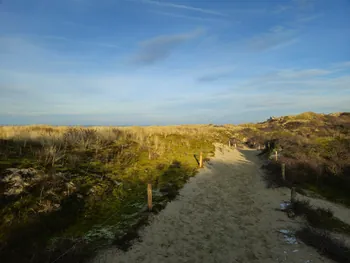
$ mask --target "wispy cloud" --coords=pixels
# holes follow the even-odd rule
[[[323,16],[321,15],[323,14],[316,14],[314,15],[304,16],[297,18],[296,22],[300,23],[304,23],[312,21],[317,19]]]
[[[66,20],[64,21],[62,21],[61,24],[66,26],[71,27],[83,29],[88,30],[96,30],[100,29],[99,27],[91,25],[89,25],[77,22]]]
[[[224,73],[220,74],[214,74],[203,76],[197,79],[200,82],[212,82],[220,80],[231,76],[231,74],[227,73]]]
[[[285,29],[285,28],[281,26],[277,26],[272,28],[268,31],[269,32],[263,33],[252,38],[247,41],[247,46],[249,50],[254,51],[264,51],[295,43],[297,40],[297,31],[292,29]]]
[[[350,69],[350,61],[345,61],[343,62],[333,63],[331,67],[337,69],[342,70],[346,69]]]
[[[68,42],[77,43],[85,45],[89,45],[102,47],[109,48],[119,48],[119,46],[113,43],[105,42],[98,42],[86,40],[78,40],[64,37],[58,36],[52,36],[48,35],[50,36],[41,36],[42,38],[50,40],[61,41]]]
[[[167,102],[161,105],[156,109],[166,112],[175,111],[179,114],[188,114],[194,107],[199,112],[205,114],[208,123],[212,121],[216,122],[220,121],[220,117],[225,116],[224,119],[231,118],[235,122],[245,120],[248,118],[256,118],[264,113],[271,114],[284,112],[290,114],[296,111],[299,112],[311,110],[314,111],[345,111],[350,110],[346,96],[349,92],[350,76],[344,76],[324,79],[310,78],[304,77],[307,75],[317,75],[313,69],[306,69],[304,74],[303,70],[299,71],[299,79],[290,79],[291,76],[285,77],[277,76],[263,77],[265,78],[258,77],[245,85],[240,84],[225,93],[213,93],[202,96],[184,97],[180,100]],[[198,121],[203,119],[199,116]],[[252,117],[247,113],[252,113]],[[315,73],[308,73],[313,71]]]
[[[315,3],[315,0],[293,0],[293,1],[298,8],[302,10],[305,10],[313,8]]]
[[[293,79],[308,78],[312,77],[323,76],[328,75],[332,73],[332,71],[325,69],[305,69],[303,70],[282,70],[276,73],[276,77],[288,79]]]
[[[156,6],[171,8],[180,9],[197,12],[219,16],[226,16],[225,14],[214,10],[200,8],[187,5],[170,3],[171,2],[163,2],[151,0],[140,0],[139,2]]]
[[[157,11],[151,10],[153,11],[149,11],[152,13],[164,16],[173,17],[183,19],[187,19],[196,21],[200,21],[205,22],[205,21],[212,22],[216,22],[225,21],[216,18],[200,17],[196,16],[192,16],[180,14],[173,13],[167,12]]]
[[[292,6],[288,5],[280,5],[276,7],[273,11],[273,13],[274,13],[278,14],[283,13],[288,10],[292,9]]]
[[[145,65],[154,63],[164,59],[170,55],[173,50],[182,44],[188,41],[196,38],[202,35],[204,31],[201,29],[200,29],[184,34],[166,35],[155,37],[151,39],[144,41],[140,43],[140,48],[136,55],[132,58],[132,62],[138,64]]]
[[[231,68],[217,69],[213,69],[210,71],[208,71],[196,79],[199,82],[203,82],[203,83],[207,82],[208,83],[217,81],[229,78],[234,75],[233,74],[233,73],[236,68],[234,67],[229,67]]]
[[[268,94],[272,92],[275,94],[278,93],[295,93],[308,91],[312,95],[322,94],[323,92],[330,93],[330,92],[334,95],[338,92],[350,92],[350,75],[345,73],[340,75],[333,73],[338,73],[337,69],[333,69],[329,66],[328,68],[312,69],[286,69],[274,71],[258,76],[244,83],[240,84],[241,89],[254,91],[262,91]]]
[[[56,75],[0,72],[1,80],[11,79],[10,85],[0,85],[0,93],[6,99],[0,98],[0,122],[6,123],[35,122],[58,124],[136,124],[142,124],[203,123],[234,122],[261,119],[263,112],[269,115],[276,113],[311,110],[315,111],[324,110],[336,111],[349,110],[348,99],[350,92],[350,76],[345,74],[341,76],[328,77],[334,72],[327,68],[307,68],[305,69],[289,69],[279,70],[262,76],[258,76],[244,84],[233,85],[231,89],[224,92],[214,89],[206,92],[198,92],[199,87],[203,91],[203,85],[195,85],[182,76],[138,74],[135,78],[135,73],[115,75]],[[139,96],[135,95],[142,89],[147,88],[151,94]],[[164,89],[169,89],[165,96],[160,95]],[[147,95],[147,104],[141,103]],[[221,70],[213,68],[215,74]],[[177,90],[170,95],[169,90]],[[208,67],[203,73],[210,72]],[[138,118],[142,112],[142,119]]]
[[[294,103],[288,100],[284,99],[282,100],[284,101],[271,101],[271,99],[264,99],[254,103],[250,102],[244,105],[247,107],[251,109],[269,109],[277,107],[279,108],[287,106],[292,106]]]

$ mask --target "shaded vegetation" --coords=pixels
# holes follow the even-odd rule
[[[345,234],[350,236],[350,225],[349,225],[337,218],[333,216],[333,212],[329,209],[315,208],[311,206],[309,202],[297,200],[297,201],[293,203],[293,210],[296,216],[303,216],[307,220],[308,224],[315,228],[317,228],[333,232],[337,232]]]
[[[89,128],[73,127],[26,126],[22,127],[0,126],[0,257],[5,262],[53,262],[85,262],[98,248],[112,244],[127,250],[130,240],[136,237],[138,228],[147,222],[148,214],[146,207],[147,201],[146,184],[152,182],[153,190],[154,213],[159,211],[177,195],[178,191],[190,177],[195,175],[198,165],[194,155],[198,156],[202,150],[205,160],[214,155],[213,142],[227,142],[234,127],[193,126],[108,128],[104,127],[95,127]]]
[[[277,118],[271,118],[267,121],[256,124],[247,124],[241,132],[237,132],[236,136],[250,147],[257,147],[257,145],[261,145],[263,149],[260,154],[266,160],[264,166],[269,172],[268,187],[287,186],[295,186],[300,189],[309,190],[331,201],[341,203],[350,206],[350,113],[341,113],[325,115],[308,112],[294,116],[288,116]],[[282,180],[281,175],[281,165],[283,162],[286,167],[286,181]],[[278,151],[278,161],[275,160],[275,152]]]
[[[306,227],[296,232],[296,237],[303,241],[306,244],[315,248],[322,255],[336,262],[341,263],[345,263],[349,262],[350,256],[350,250],[345,244],[345,243],[340,240],[333,238],[327,231],[314,229],[315,228]]]

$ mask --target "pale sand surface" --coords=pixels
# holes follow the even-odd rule
[[[294,231],[300,227],[298,220],[289,219],[284,213],[278,211],[281,201],[289,199],[289,189],[267,189],[262,178],[263,173],[259,168],[261,163],[256,156],[257,151],[246,149],[240,151],[217,144],[215,157],[194,177],[181,190],[178,197],[167,205],[158,215],[153,215],[149,224],[140,231],[140,240],[136,240],[131,248],[125,252],[113,248],[101,251],[93,261],[95,263],[103,263],[142,262],[149,263],[154,262],[167,263],[198,262],[203,263],[220,262],[254,262],[258,263],[285,262],[296,262],[301,263],[334,262],[321,256],[312,248],[297,240],[298,244],[287,244],[283,234],[279,233],[281,229]],[[340,208],[336,211],[336,215],[344,213]]]

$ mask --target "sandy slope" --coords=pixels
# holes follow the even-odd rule
[[[141,241],[136,241],[132,248],[126,252],[111,249],[100,253],[93,262],[109,263],[116,262],[159,262],[163,263],[200,262],[312,262],[332,262],[327,259],[323,258],[313,249],[303,244],[287,244],[282,233],[277,232],[281,229],[297,229],[297,223],[287,218],[285,214],[277,211],[282,200],[289,200],[288,191],[281,189],[266,189],[259,170],[256,152],[252,150],[244,150],[240,151],[217,145],[215,158],[195,177],[191,179],[180,192],[179,198],[168,204],[166,208],[157,215],[153,217],[150,224],[141,231]]]

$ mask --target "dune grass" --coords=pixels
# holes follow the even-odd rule
[[[62,254],[65,250],[78,242],[73,251],[57,262],[75,262],[79,259],[83,260],[98,247],[114,243],[125,249],[128,240],[135,237],[138,227],[147,221],[146,202],[146,184],[152,182],[155,210],[157,211],[174,198],[186,181],[197,172],[199,155],[202,151],[205,160],[214,155],[214,142],[228,143],[229,139],[239,144],[244,143],[252,147],[265,146],[262,154],[268,161],[266,167],[270,172],[267,179],[272,186],[296,186],[301,190],[308,189],[318,193],[330,200],[350,205],[350,183],[349,179],[350,147],[350,115],[346,113],[323,115],[311,113],[299,115],[276,118],[256,124],[232,125],[189,125],[134,127],[63,127],[42,125],[22,126],[0,126],[0,257],[6,262],[45,262]],[[281,180],[281,162],[286,164],[286,181]],[[279,161],[273,161],[274,150],[280,151]],[[332,219],[330,225],[337,229],[341,226]]]
[[[248,126],[240,132],[244,134],[247,144],[255,148],[257,144],[266,146],[260,155],[269,161],[263,166],[269,171],[268,186],[296,186],[302,189],[311,191],[328,200],[350,206],[350,114],[346,113],[331,114],[327,115],[308,112],[300,115],[273,118],[268,121]],[[281,180],[281,164],[284,163],[286,168],[286,181]],[[278,161],[275,161],[274,155],[276,150],[279,152]]]
[[[173,199],[187,180],[197,172],[199,155],[201,151],[205,160],[214,155],[213,142],[227,142],[236,128],[232,126],[196,125],[160,127],[57,127],[37,126],[6,126],[0,127],[0,251],[0,256],[7,262],[46,262],[50,259],[57,257],[72,245],[78,243],[73,251],[59,262],[75,262],[91,255],[99,246],[115,243],[126,249],[129,239],[135,237],[138,227],[147,221],[146,204],[146,184],[153,183],[154,207],[156,211],[164,207],[167,202]],[[90,248],[87,254],[86,246]]]

